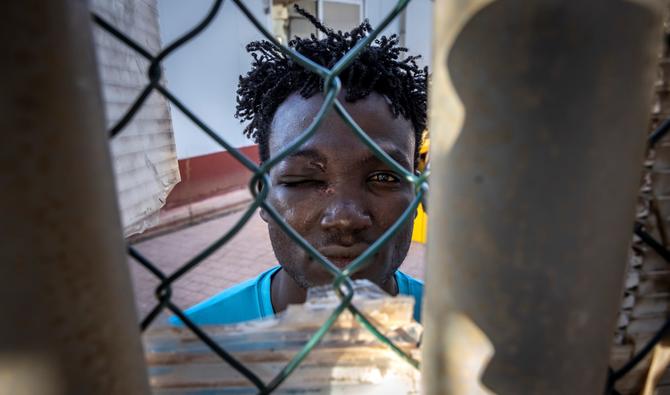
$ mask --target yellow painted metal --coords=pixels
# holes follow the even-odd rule
[[[417,209],[417,214],[414,221],[412,240],[413,241],[425,244],[427,239],[427,233],[428,219],[426,211],[421,203]],[[427,129],[423,133],[421,146],[419,152],[419,162],[417,168],[422,173],[428,165],[429,161],[430,140]]]
[[[414,225],[413,229],[412,240],[421,243],[426,243],[427,237],[427,233],[428,217],[426,213],[423,208],[423,205],[419,205],[417,209],[417,214],[414,221]]]

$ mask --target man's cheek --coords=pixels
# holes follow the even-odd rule
[[[314,224],[318,222],[318,218],[315,202],[306,202],[302,201],[295,204],[291,204],[291,206],[282,211],[282,216],[288,224],[305,237],[312,229]]]
[[[268,197],[268,201],[287,222],[297,222],[301,221],[313,211],[315,202],[319,200],[317,199],[310,198],[307,193],[299,193],[291,191],[276,191]]]
[[[403,196],[396,199],[389,200],[379,206],[384,210],[380,214],[376,217],[384,219],[380,221],[380,225],[385,229],[389,228],[391,226],[400,219],[402,215],[405,211],[412,203],[413,197]]]

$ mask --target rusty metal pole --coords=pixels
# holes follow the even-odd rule
[[[0,95],[0,236],[0,394],[143,394],[149,392],[125,254],[94,56],[87,1],[67,0],[39,1],[8,2],[3,9],[0,68],[3,81]]]
[[[539,1],[436,0],[435,35],[430,127],[432,163],[429,244],[426,290],[423,374],[426,394],[603,394],[610,347],[621,294],[627,251],[632,235],[634,207],[640,179],[656,61],[662,35],[661,1]]]

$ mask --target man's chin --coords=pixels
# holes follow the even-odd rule
[[[302,283],[308,286],[303,288],[309,288],[317,286],[332,285],[335,280],[335,276],[334,276],[328,272],[320,273],[308,277],[304,277]],[[380,282],[381,283],[386,282],[379,279],[379,275],[375,276],[370,274],[363,271],[361,271],[353,274],[350,279],[354,280],[367,279],[381,286]]]
[[[316,276],[312,276],[305,278],[302,285],[300,286],[307,285],[303,288],[310,288],[319,286],[330,285],[334,282],[335,278],[332,274],[326,273],[327,274]]]
[[[324,268],[314,261],[309,260],[303,265],[298,265],[290,267],[282,266],[287,273],[295,282],[299,286],[304,289],[311,288],[317,286],[329,285],[333,284],[335,277],[331,272]],[[354,273],[351,277],[354,280],[363,279],[367,279],[381,286],[386,282],[393,272],[389,273],[381,273],[377,270],[373,270],[369,267],[366,267],[361,270]]]

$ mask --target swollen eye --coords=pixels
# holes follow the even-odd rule
[[[309,186],[312,185],[319,185],[323,182],[322,181],[311,179],[298,179],[294,180],[289,180],[281,182],[280,184],[289,187]]]

